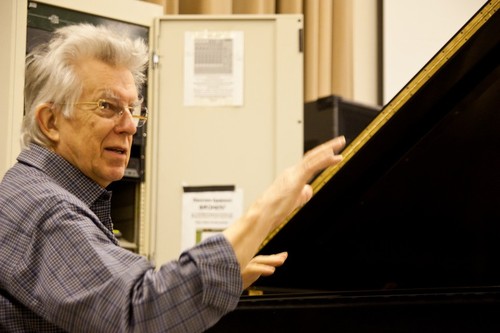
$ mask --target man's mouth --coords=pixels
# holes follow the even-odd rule
[[[115,147],[109,147],[111,148],[106,148],[106,150],[114,152],[120,154],[125,154],[126,152],[126,150],[121,148]]]

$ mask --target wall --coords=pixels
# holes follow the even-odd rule
[[[481,6],[487,2],[486,0],[397,0],[383,0],[383,88],[383,99],[386,104],[439,50],[476,12]]]

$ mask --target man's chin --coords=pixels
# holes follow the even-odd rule
[[[122,172],[118,172],[114,174],[112,178],[112,182],[122,180],[125,175],[125,170],[120,171]]]
[[[109,171],[105,176],[105,178],[109,185],[110,183],[122,180],[125,175],[125,169],[123,168],[115,169],[109,170]]]

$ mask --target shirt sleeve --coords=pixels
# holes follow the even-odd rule
[[[216,323],[221,317],[234,309],[238,303],[242,290],[241,272],[233,249],[222,234],[213,236],[181,254],[178,260],[167,262],[156,269],[146,258],[119,247],[104,233],[95,215],[81,207],[73,207],[71,203],[61,202],[45,212],[44,219],[29,236],[29,245],[24,249],[23,258],[16,267],[12,280],[12,291],[30,308],[49,321],[67,331],[78,332],[202,332]]]

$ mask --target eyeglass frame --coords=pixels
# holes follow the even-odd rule
[[[144,126],[147,121],[148,117],[148,111],[147,107],[140,103],[134,106],[120,106],[116,103],[104,98],[101,98],[96,101],[92,102],[80,102],[69,104],[65,104],[63,103],[59,105],[74,105],[72,106],[87,105],[94,106],[94,108],[87,110],[97,110],[95,109],[104,110],[111,110],[114,114],[109,117],[104,117],[109,119],[115,117],[120,118],[124,113],[126,108],[133,119],[137,129]],[[103,103],[107,103],[112,106],[115,106],[115,108],[106,107],[101,104]],[[134,110],[141,110],[139,115],[133,113],[134,108],[137,108]]]

